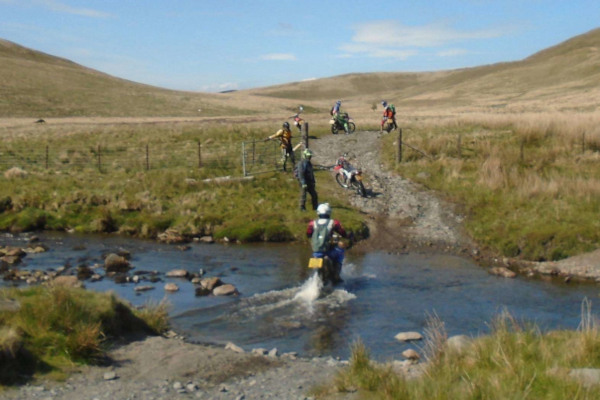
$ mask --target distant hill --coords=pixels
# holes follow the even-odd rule
[[[306,110],[326,111],[328,106],[337,99],[352,100],[349,104],[356,109],[367,110],[384,98],[402,107],[480,107],[537,109],[551,107],[555,109],[588,111],[597,110],[600,105],[600,29],[596,29],[539,52],[521,61],[444,71],[419,73],[368,73],[352,74],[254,89],[215,94],[167,90],[120,79],[82,66],[67,60],[32,50],[0,39],[0,117],[106,116],[189,116],[244,115],[262,113],[287,114],[302,102]]]

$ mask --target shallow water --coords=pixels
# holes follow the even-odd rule
[[[194,272],[204,269],[206,276],[216,276],[238,288],[240,295],[233,297],[195,297],[193,285],[188,280],[164,278],[149,292],[135,293],[133,283],[117,284],[107,279],[96,283],[86,282],[86,288],[99,291],[112,290],[136,306],[166,298],[171,305],[172,324],[175,330],[184,333],[192,341],[223,344],[230,341],[248,350],[258,347],[269,349],[277,347],[280,352],[296,351],[302,355],[328,355],[348,357],[351,343],[360,338],[377,359],[398,358],[402,350],[416,345],[397,342],[393,336],[402,331],[423,331],[429,316],[436,315],[444,322],[449,335],[459,334],[476,335],[488,332],[491,320],[505,308],[519,320],[534,322],[542,329],[577,328],[580,321],[581,302],[586,297],[594,302],[598,295],[597,285],[576,283],[568,284],[527,278],[506,279],[493,276],[467,259],[443,254],[410,254],[394,255],[378,252],[358,256],[349,251],[342,273],[343,283],[334,289],[319,287],[320,283],[306,267],[309,254],[307,247],[287,244],[229,245],[190,244],[190,250],[184,251],[175,246],[109,236],[88,236],[44,234],[41,241],[51,249],[46,253],[26,255],[20,269],[41,269],[57,268],[68,263],[74,267],[82,263],[102,264],[103,254],[121,249],[129,250],[136,270],[158,271],[162,273],[181,268]],[[25,246],[26,237],[0,236],[0,245],[11,244]],[[166,293],[163,288],[166,282],[176,282],[181,290],[175,293]]]

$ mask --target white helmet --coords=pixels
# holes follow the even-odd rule
[[[329,203],[321,203],[317,208],[317,215],[320,217],[328,217],[331,215],[331,211],[332,211],[330,206]]]

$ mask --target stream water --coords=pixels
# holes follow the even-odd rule
[[[171,305],[172,327],[194,342],[222,344],[231,341],[248,350],[259,347],[269,350],[275,347],[281,352],[295,351],[304,356],[329,355],[348,358],[352,342],[361,338],[375,359],[400,358],[399,354],[412,344],[399,343],[393,337],[401,331],[424,331],[429,316],[436,315],[444,322],[448,335],[462,334],[475,335],[486,333],[493,318],[505,309],[519,320],[536,323],[541,329],[577,328],[580,321],[582,300],[587,297],[594,303],[599,293],[596,284],[565,283],[527,278],[506,279],[493,276],[467,259],[443,254],[405,254],[395,255],[379,252],[358,256],[349,250],[342,273],[343,283],[334,289],[321,287],[307,267],[309,252],[305,246],[285,244],[229,245],[194,243],[186,250],[153,242],[108,236],[72,235],[44,233],[39,238],[50,250],[44,253],[26,255],[20,269],[55,269],[66,264],[102,264],[103,255],[122,249],[131,252],[131,264],[138,270],[166,272],[182,268],[194,273],[204,269],[205,276],[216,276],[238,288],[240,295],[232,297],[195,296],[194,286],[186,280],[162,277],[164,281],[153,284],[156,289],[140,293],[134,292],[134,283],[116,284],[109,279],[85,283],[88,289],[99,291],[112,290],[136,306],[166,298]],[[13,245],[26,246],[27,236],[0,235],[0,246]],[[164,292],[165,282],[176,282],[180,288],[177,293]],[[3,287],[13,284],[0,281]]]

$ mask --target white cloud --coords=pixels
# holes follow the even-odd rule
[[[313,81],[317,79],[318,78],[312,77],[311,78],[307,78],[300,81],[303,82]]]
[[[390,20],[365,22],[356,26],[350,43],[343,44],[339,48],[346,55],[363,55],[368,57],[404,59],[420,54],[418,49],[443,46],[451,43],[493,38],[506,34],[506,30],[494,29],[471,31],[461,31],[440,23],[420,26],[407,26],[399,22]],[[461,54],[457,48],[445,51],[439,51],[438,56],[453,56]]]
[[[205,92],[218,92],[230,90],[238,90],[239,88],[239,84],[235,82],[225,82],[221,83],[218,83],[206,85],[200,87],[200,91]]]
[[[266,54],[259,57],[263,60],[276,61],[295,61],[297,57],[293,54],[289,53],[270,53],[272,54]]]
[[[111,16],[111,14],[104,12],[88,8],[83,8],[73,7],[69,5],[53,0],[33,0],[33,4],[43,7],[55,12],[82,16],[96,18],[106,18]]]

